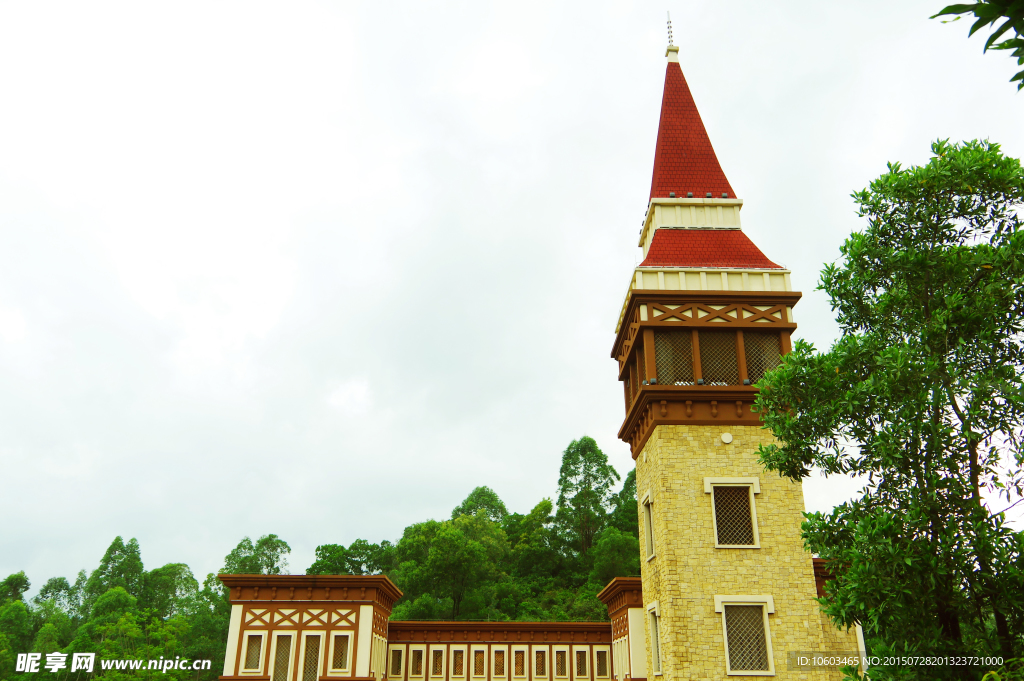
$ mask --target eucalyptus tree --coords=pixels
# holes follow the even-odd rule
[[[928,164],[905,168],[895,163],[866,189],[853,195],[867,226],[845,240],[840,263],[826,266],[819,286],[829,295],[842,335],[826,353],[800,340],[779,368],[761,380],[757,408],[778,442],[760,447],[765,468],[797,481],[817,468],[828,474],[863,476],[866,484],[859,496],[827,513],[807,514],[802,533],[807,547],[827,560],[836,578],[828,583],[824,611],[840,627],[862,622],[874,652],[1020,656],[1024,631],[1024,588],[1021,535],[1007,525],[1004,510],[1021,499],[1021,441],[1024,428],[1024,242],[1019,211],[1024,200],[1024,173],[1018,160],[1002,155],[999,145],[982,140],[956,144],[937,141]],[[870,678],[974,678],[974,671],[951,667],[873,669]]]

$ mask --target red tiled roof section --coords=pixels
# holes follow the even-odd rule
[[[671,191],[678,197],[685,197],[691,191],[695,197],[704,198],[709,191],[716,199],[726,192],[731,199],[736,196],[720,165],[678,62],[668,62],[657,141],[650,198],[667,197]]]
[[[640,267],[699,267],[783,269],[780,265],[770,261],[742,231],[737,229],[657,229],[646,257]]]

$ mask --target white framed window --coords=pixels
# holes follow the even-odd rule
[[[321,675],[322,644],[323,638],[320,633],[304,633],[302,639],[303,648],[300,654],[300,681],[317,681]]]
[[[724,639],[726,674],[736,676],[774,676],[775,672],[768,614],[774,614],[774,601],[772,595],[715,595],[714,600],[716,613],[721,613]]]
[[[599,678],[607,678],[609,675],[609,666],[608,662],[609,654],[608,650],[595,650],[595,676]]]
[[[390,650],[390,664],[389,677],[394,678],[400,678],[404,677],[404,652],[403,648],[397,647]]]
[[[472,673],[474,677],[481,677],[486,676],[487,671],[486,666],[486,648],[473,648],[472,653]]]
[[[507,675],[508,666],[507,662],[508,652],[506,648],[495,648],[491,650],[493,655],[492,664],[492,676],[498,678],[503,678]]]
[[[410,664],[409,673],[410,677],[424,677],[424,670],[425,646],[418,646],[410,649]]]
[[[292,674],[292,657],[293,647],[295,644],[293,633],[274,633],[273,643],[272,659],[270,663],[271,669],[271,681],[290,681]]]
[[[454,678],[463,678],[466,674],[466,648],[462,647],[453,647],[450,649],[451,663],[451,672],[450,676]]]
[[[349,670],[349,662],[351,658],[351,644],[352,636],[349,634],[335,633],[330,636],[329,664],[330,672],[342,672]]]
[[[648,607],[648,616],[649,632],[651,643],[651,668],[655,676],[662,675],[661,637],[660,626],[660,610],[658,601],[654,601]]]
[[[575,662],[574,669],[576,679],[589,677],[589,666],[588,662],[589,656],[589,649],[575,650]]]
[[[566,647],[556,647],[553,652],[554,658],[554,676],[557,677],[563,678],[568,676],[568,661],[569,649]]]
[[[704,491],[711,496],[712,506],[712,514],[716,548],[760,548],[755,499],[754,495],[760,493],[759,478],[704,478]]]
[[[534,678],[547,678],[547,649],[534,649]]]
[[[441,677],[445,676],[445,649],[443,648],[432,647],[430,650],[430,677]]]
[[[515,677],[525,677],[527,673],[527,650],[524,646],[523,648],[514,648],[512,651],[512,675]]]
[[[265,658],[264,651],[266,632],[258,632],[248,631],[243,634],[243,650],[240,674],[262,675],[263,667],[263,663]]]
[[[646,555],[648,562],[655,557],[655,549],[653,525],[653,503],[649,490],[644,496],[641,502],[642,506]]]

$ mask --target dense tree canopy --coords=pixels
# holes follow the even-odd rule
[[[476,487],[452,513],[451,520],[428,520],[407,526],[397,542],[357,539],[348,546],[325,544],[317,547],[315,560],[306,574],[387,574],[406,594],[396,605],[392,619],[563,620],[604,620],[608,612],[594,596],[613,576],[640,574],[635,482],[632,471],[621,491],[612,493],[610,485],[618,476],[591,438],[580,438],[565,451],[560,499],[573,506],[569,518],[583,518],[592,537],[586,553],[580,551],[580,525],[556,523],[557,511],[550,499],[543,499],[528,514],[510,513],[498,495],[487,486]],[[91,573],[80,572],[72,584],[66,577],[49,578],[29,604],[23,598],[32,586],[24,572],[12,574],[0,583],[0,679],[27,680],[30,675],[11,674],[18,652],[93,652],[106,659],[145,659],[176,656],[213,660],[212,670],[199,673],[198,681],[214,680],[221,672],[230,610],[225,590],[214,574],[207,575],[201,586],[186,564],[173,563],[145,571],[139,542],[116,537]],[[275,534],[266,534],[255,541],[246,536],[225,556],[221,574],[286,574],[289,544]],[[196,679],[196,672],[132,672],[131,679]],[[112,679],[129,678],[129,672],[108,670],[99,675]]]
[[[1006,525],[1003,510],[1021,498],[1024,419],[1024,240],[1019,212],[1024,201],[1024,173],[1018,160],[1003,156],[997,144],[977,141],[954,145],[941,141],[932,145],[933,157],[925,166],[904,168],[895,163],[867,189],[853,195],[868,225],[842,246],[843,262],[824,269],[821,286],[831,299],[842,334],[827,353],[800,341],[778,369],[761,381],[757,408],[779,442],[760,448],[765,467],[797,480],[816,467],[829,474],[864,476],[866,486],[859,497],[826,513],[809,514],[802,530],[807,547],[827,560],[836,578],[827,585],[826,612],[841,627],[862,623],[872,651],[880,654],[993,655],[1009,659],[1024,654],[1024,580],[1021,535]],[[879,668],[871,670],[871,678],[976,678],[974,671],[957,668]]]

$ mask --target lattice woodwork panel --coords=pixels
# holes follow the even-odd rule
[[[739,384],[739,377],[736,350],[736,335],[734,331],[710,331],[700,330],[699,335],[699,341],[702,377],[705,385],[715,385],[726,386]]]
[[[496,651],[494,659],[494,676],[504,676],[505,672],[505,651]]]
[[[763,616],[763,605],[726,605],[724,608],[729,656],[730,669],[734,671],[769,671],[768,655]]]
[[[317,681],[318,677],[318,667],[320,648],[320,636],[307,636],[302,677],[302,681]]]
[[[535,658],[535,676],[546,676],[546,656],[544,651],[536,651]]]
[[[434,650],[432,653],[432,676],[438,676],[442,674],[443,670],[443,651],[439,650]]]
[[[781,345],[779,335],[775,333],[755,331],[744,331],[744,349],[747,367],[747,372],[750,383],[754,384],[762,378],[766,372],[778,366],[781,360]]]
[[[260,661],[260,655],[262,647],[262,641],[263,637],[259,635],[249,635],[247,639],[246,656],[244,665],[244,669],[259,669]]]
[[[688,330],[656,330],[654,334],[656,358],[657,380],[659,385],[693,385],[692,331]]]
[[[564,677],[567,673],[566,668],[566,651],[556,651],[556,668],[555,672],[556,676],[560,676]]]
[[[462,676],[464,673],[464,651],[460,650],[453,651],[453,669],[452,676]]]
[[[474,670],[473,672],[474,676],[483,676],[485,673],[485,652],[481,650],[474,651]]]
[[[397,650],[392,650],[391,661],[391,670],[390,675],[396,677],[402,676],[402,650],[395,649]]]
[[[718,544],[725,545],[754,545],[754,534],[748,486],[714,486],[713,490]]]
[[[288,635],[277,636],[277,642],[274,667],[272,681],[288,681],[288,669],[292,637]]]
[[[412,653],[412,667],[411,676],[421,676],[423,673],[423,650],[414,650]]]
[[[334,647],[332,661],[332,669],[346,669],[348,665],[349,635],[335,635],[334,640]]]
[[[576,651],[576,676],[587,676],[587,653],[584,651]]]
[[[607,651],[596,651],[596,675],[599,677],[604,677],[608,676],[608,660]]]
[[[515,651],[514,660],[514,672],[516,676],[521,676],[525,675],[525,651]]]

